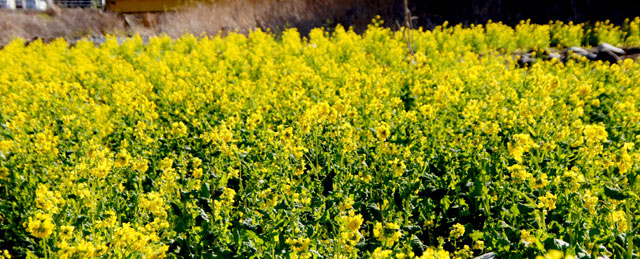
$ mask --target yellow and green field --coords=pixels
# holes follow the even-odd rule
[[[375,22],[361,35],[337,26],[334,30],[315,29],[306,37],[291,29],[278,36],[257,30],[248,35],[232,34],[225,37],[155,37],[145,44],[139,36],[120,44],[112,37],[99,47],[84,40],[71,47],[61,39],[51,43],[15,41],[0,50],[0,248],[0,258],[413,258],[468,258],[492,252],[499,258],[531,258],[536,256],[590,258],[605,256],[628,259],[639,254],[640,190],[640,63],[629,59],[612,64],[574,56],[566,61],[542,59],[520,68],[515,54],[534,50],[533,57],[551,49],[606,42],[623,47],[640,45],[640,18],[618,26],[603,22],[588,28],[581,24],[552,23],[540,25],[524,22],[512,28],[498,22],[468,27],[442,25],[433,30],[392,31]],[[407,49],[410,37],[414,55]]]

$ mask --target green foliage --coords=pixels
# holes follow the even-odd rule
[[[136,36],[119,45],[113,37],[100,47],[86,41],[70,47],[62,39],[51,43],[15,41],[0,51],[0,67],[22,68],[0,74],[0,251],[0,256],[66,258],[326,258],[468,258],[493,251],[501,258],[530,258],[536,256],[594,258],[599,256],[630,257],[637,255],[639,169],[640,153],[640,64],[629,59],[615,64],[577,60],[543,60],[522,69],[510,54],[516,50],[574,45],[584,37],[617,44],[634,41],[638,18],[621,29],[602,22],[589,31],[582,25],[555,23],[537,25],[524,21],[514,29],[495,22],[482,26],[440,26],[432,31],[411,30],[415,56],[409,55],[405,35],[373,24],[362,36],[338,26],[332,34],[317,28],[304,39],[293,29],[277,37],[261,31],[210,38],[187,35],[177,40],[156,36],[146,44]]]

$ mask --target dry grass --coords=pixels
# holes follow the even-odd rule
[[[342,24],[352,26],[358,31],[362,31],[375,15],[380,15],[389,20],[394,16],[395,5],[394,1],[376,0],[274,0],[252,1],[235,1],[221,1],[208,5],[200,5],[188,8],[178,12],[160,14],[157,18],[156,32],[165,33],[173,37],[182,35],[186,32],[197,34],[205,33],[209,35],[213,35],[219,32],[234,31],[245,33],[254,28],[269,29],[276,32],[287,27],[295,27],[304,35],[313,28],[328,25]]]
[[[185,33],[214,35],[220,32],[236,31],[244,33],[256,28],[269,29],[276,32],[288,27],[296,27],[303,35],[315,27],[341,24],[352,26],[358,31],[362,31],[375,15],[380,15],[387,21],[394,19],[394,10],[398,10],[394,1],[382,0],[222,0],[206,5],[201,4],[185,8],[180,11],[151,14],[130,14],[124,15],[87,9],[63,9],[59,15],[26,11],[14,11],[0,10],[0,46],[5,44],[15,37],[19,37],[29,40],[40,38],[46,41],[59,37],[71,39],[87,36],[100,36],[108,33],[113,34],[128,35],[136,33],[146,36],[165,33],[172,37],[179,37]]]
[[[29,40],[40,38],[47,41],[60,37],[69,38],[76,38],[89,35],[120,34],[126,31],[125,25],[122,20],[117,14],[101,12],[97,10],[81,9],[63,9],[60,15],[52,15],[45,13],[29,11],[16,11],[0,10],[0,45],[4,45],[14,38],[19,37]]]

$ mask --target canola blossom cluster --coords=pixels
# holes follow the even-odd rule
[[[83,40],[71,47],[61,39],[51,43],[15,41],[0,50],[0,145],[0,258],[468,258],[492,252],[500,258],[584,258],[637,256],[640,245],[639,230],[640,154],[640,64],[630,59],[613,64],[579,58],[542,60],[521,68],[512,52],[608,42],[618,46],[640,45],[639,17],[620,27],[604,22],[593,26],[556,22],[540,25],[525,21],[514,27],[493,23],[468,27],[443,25],[431,30],[389,30],[376,19],[362,35],[343,28],[315,29],[303,38],[294,28],[277,35],[258,30],[245,35],[231,33],[223,37],[153,37],[145,44],[138,35],[122,43],[113,38],[98,46]]]

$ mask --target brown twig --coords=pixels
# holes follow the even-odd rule
[[[406,41],[407,41],[408,49],[412,57],[414,56],[414,51],[412,47],[412,42],[410,33],[412,28],[412,19],[411,14],[408,3],[408,0],[404,0],[404,25],[403,33]]]

